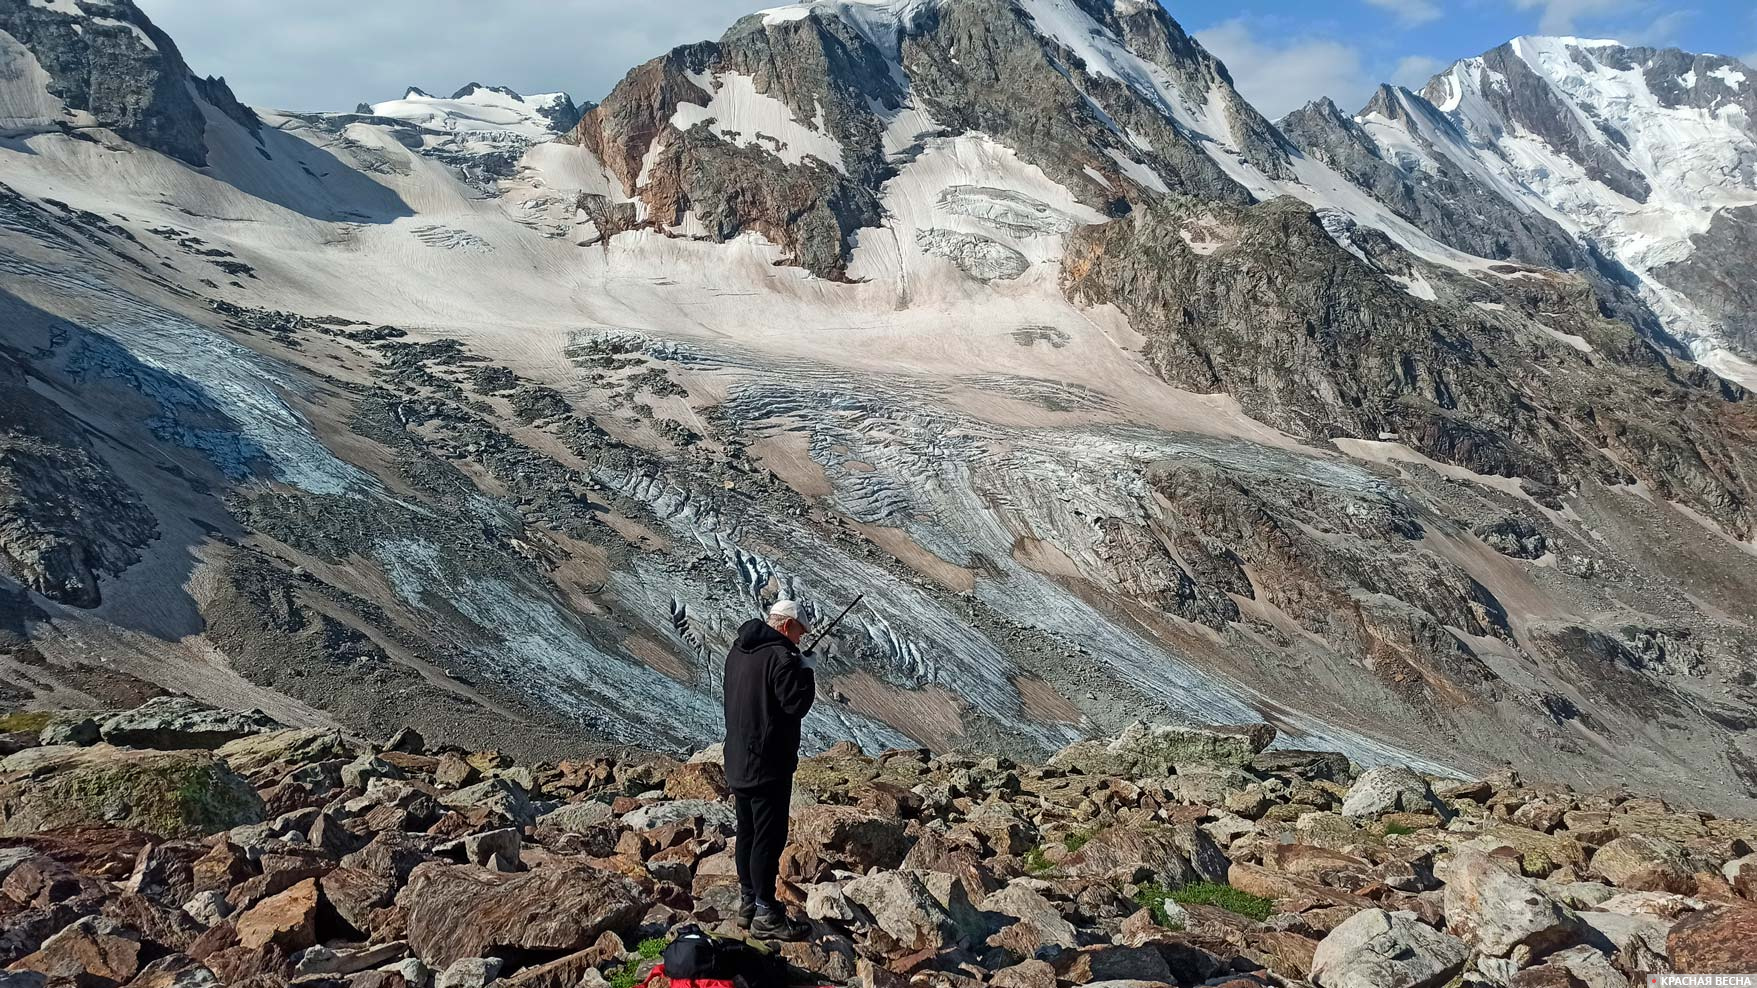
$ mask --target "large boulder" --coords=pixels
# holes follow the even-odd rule
[[[418,867],[395,902],[407,913],[407,941],[425,964],[441,969],[458,960],[471,957],[565,953],[586,948],[606,931],[621,932],[633,925],[652,904],[640,887],[621,875],[581,865],[556,864],[526,873],[508,874],[474,866],[430,863]]]
[[[1114,775],[1133,778],[1169,776],[1173,774],[1179,764],[1247,765],[1273,742],[1277,732],[1271,725],[1261,724],[1206,729],[1177,727],[1134,722],[1114,738],[1075,742],[1051,758],[1050,765],[1060,768],[1075,769],[1090,775]]]
[[[980,905],[983,911],[1006,916],[1030,926],[1033,940],[1038,944],[1072,948],[1079,945],[1078,931],[1046,897],[1018,882],[985,897]]]
[[[1591,858],[1591,869],[1619,888],[1685,894],[1693,892],[1695,887],[1693,871],[1681,847],[1675,843],[1660,837],[1641,835],[1627,835],[1611,840],[1596,851]]]
[[[947,897],[943,905],[923,877],[936,874],[906,871],[876,872],[849,882],[841,890],[846,899],[864,908],[873,918],[874,925],[896,942],[896,952],[937,951],[964,941],[979,941],[986,933],[980,914],[970,904],[961,884],[955,881],[945,882],[940,890]]]
[[[563,805],[538,817],[536,824],[539,828],[549,828],[568,833],[582,833],[611,822],[615,814],[610,804],[594,800],[587,800]]]
[[[245,781],[208,751],[129,750],[102,744],[89,747],[60,746],[30,749],[0,761],[0,836],[15,836],[64,827],[107,824],[174,838],[207,835],[262,819],[263,802]]]
[[[319,895],[318,882],[314,879],[306,879],[279,893],[268,897],[251,907],[236,920],[235,927],[240,945],[248,950],[259,951],[273,946],[289,954],[316,944]]]
[[[235,739],[279,729],[283,726],[260,711],[242,712],[218,709],[185,697],[162,696],[152,698],[137,708],[114,715],[99,726],[104,741],[112,745],[169,750],[196,749],[216,749]]]
[[[812,853],[825,864],[862,873],[874,867],[889,869],[898,867],[910,847],[902,820],[857,807],[829,805],[814,805],[795,810],[790,829],[790,841]]]
[[[444,794],[438,799],[441,805],[450,808],[464,810],[481,809],[497,815],[502,819],[522,827],[533,824],[537,815],[524,788],[515,782],[505,778],[493,778],[468,787]]]
[[[1448,982],[1463,968],[1472,951],[1463,941],[1421,923],[1413,913],[1366,909],[1337,925],[1318,945],[1311,964],[1310,979],[1324,988],[1435,988]]]
[[[1198,877],[1185,852],[1189,839],[1170,826],[1151,825],[1147,826],[1113,826],[1101,830],[1056,865],[1057,873],[1071,877],[1112,878],[1117,876],[1129,881],[1142,872],[1170,888],[1196,881]]]
[[[82,986],[112,985],[130,981],[140,968],[142,945],[139,934],[105,917],[87,916],[71,924],[43,941],[39,949],[12,964],[8,970],[22,974],[28,972],[43,976],[52,984]],[[0,974],[0,984],[13,984],[5,974]]]
[[[707,828],[717,828],[731,831],[736,825],[735,812],[732,805],[726,802],[687,799],[652,803],[630,811],[621,817],[622,824],[630,829],[644,831],[672,824],[685,823],[699,820]]]
[[[1406,766],[1376,766],[1362,773],[1350,789],[1341,809],[1342,814],[1350,817],[1373,816],[1391,812],[1435,812],[1442,816],[1449,815],[1449,810],[1435,797],[1427,780]]]
[[[1696,913],[1681,920],[1671,928],[1667,943],[1671,961],[1676,972],[1682,974],[1757,974],[1757,905],[1736,904]]]
[[[216,749],[216,754],[236,771],[247,775],[268,768],[287,768],[319,762],[344,759],[351,760],[359,754],[359,749],[335,730],[318,728],[280,730],[256,733],[227,742]]]
[[[1517,875],[1504,859],[1462,849],[1453,860],[1446,877],[1444,908],[1448,931],[1479,948],[1484,954],[1503,958],[1522,946],[1536,955],[1580,940],[1587,928],[1576,913],[1548,896],[1536,882]]]

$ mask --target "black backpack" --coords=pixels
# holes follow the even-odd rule
[[[788,983],[787,964],[771,954],[741,941],[715,938],[693,924],[678,929],[672,941],[662,952],[663,975],[674,984],[681,981],[730,983],[745,988],[780,988]]]

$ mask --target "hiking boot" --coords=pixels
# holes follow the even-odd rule
[[[790,918],[783,910],[761,911],[756,916],[751,927],[752,934],[758,938],[770,940],[793,941],[805,940],[810,934],[811,930],[809,924]]]
[[[742,902],[736,916],[737,925],[740,929],[749,930],[752,926],[756,916],[757,908],[754,902]]]

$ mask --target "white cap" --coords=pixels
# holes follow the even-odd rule
[[[796,621],[802,625],[806,624],[801,615],[801,607],[796,601],[788,599],[782,599],[775,602],[770,608],[768,614],[771,619],[784,618]]]

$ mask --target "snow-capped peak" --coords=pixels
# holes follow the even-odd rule
[[[371,115],[407,121],[424,130],[444,134],[465,135],[490,140],[509,137],[533,141],[548,139],[571,128],[578,118],[578,111],[568,94],[560,92],[524,96],[509,87],[487,86],[473,82],[456,91],[450,98],[436,97],[417,87],[409,86],[403,98],[368,105]]]

